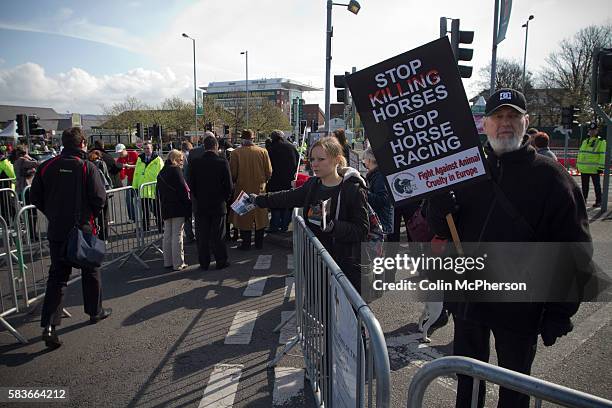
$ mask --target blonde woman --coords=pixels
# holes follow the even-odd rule
[[[184,164],[184,157],[181,151],[173,149],[169,153],[166,161],[157,178],[157,189],[159,193],[161,205],[161,214],[164,221],[163,241],[164,265],[167,268],[172,268],[176,271],[184,269],[187,266],[184,261],[183,238],[183,234],[185,217],[191,216],[192,209],[189,189],[183,175],[182,168]]]
[[[315,175],[299,188],[261,195],[254,198],[256,205],[263,208],[286,208],[303,207],[305,224],[310,228],[328,251],[356,289],[360,291],[361,286],[360,271],[360,243],[366,239],[369,227],[369,222],[366,204],[366,183],[356,170],[346,166],[346,160],[343,154],[343,148],[335,137],[326,137],[317,141],[310,150],[310,162]],[[326,221],[323,226],[322,216],[324,210]]]

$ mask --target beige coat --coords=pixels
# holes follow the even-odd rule
[[[265,193],[266,183],[272,175],[272,167],[267,150],[253,145],[248,146],[243,146],[233,151],[230,157],[230,168],[235,190],[234,191],[234,199],[242,191],[248,193],[261,194]],[[233,212],[233,224],[238,228],[242,230],[262,229],[268,226],[268,210],[259,208],[243,216],[239,216]]]

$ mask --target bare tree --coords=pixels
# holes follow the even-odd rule
[[[561,88],[569,91],[569,103],[581,108],[586,117],[590,112],[592,55],[595,47],[612,47],[612,24],[598,26],[589,26],[580,30],[570,38],[566,38],[559,43],[559,49],[550,53],[546,60],[547,65],[541,74],[540,81],[547,88]]]
[[[523,90],[523,64],[517,60],[513,60],[501,58],[497,60],[496,71],[496,78],[495,89],[506,88],[510,88],[519,90]],[[478,85],[480,89],[487,90],[490,86],[490,79],[491,65],[490,63],[485,67],[481,68],[479,71],[479,78]],[[526,84],[525,88],[528,90],[533,89],[533,74],[529,71],[527,71],[525,80]]]

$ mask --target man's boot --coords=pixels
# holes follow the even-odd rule
[[[240,230],[240,236],[242,240],[242,241],[241,245],[237,248],[240,250],[249,250],[251,246],[251,239],[252,231],[250,230],[246,231]]]
[[[258,249],[262,249],[263,247],[264,231],[263,227],[262,229],[256,230],[255,233],[255,247]]]
[[[59,348],[62,344],[55,330],[55,326],[49,325],[43,329],[42,338],[46,345],[50,349],[55,349]]]

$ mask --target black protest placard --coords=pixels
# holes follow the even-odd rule
[[[347,83],[371,144],[380,169],[384,175],[396,205],[437,192],[456,188],[463,184],[485,180],[488,176],[483,161],[484,156],[472,115],[448,39],[444,37],[402,54],[347,76]]]

